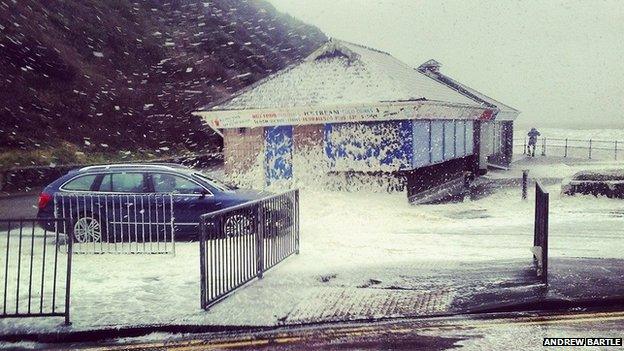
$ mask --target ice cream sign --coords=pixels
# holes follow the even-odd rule
[[[324,108],[304,107],[297,107],[282,109],[234,110],[215,110],[194,112],[214,128],[222,129],[246,127],[335,123],[396,120],[411,119],[459,119],[488,120],[493,118],[494,114],[493,110],[469,105],[459,106],[432,101],[415,101],[411,102],[398,102],[382,103],[371,105],[360,105],[340,106]]]

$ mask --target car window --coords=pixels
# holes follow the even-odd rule
[[[85,176],[79,177],[69,182],[63,186],[63,190],[80,191],[87,191],[91,190],[91,187],[94,181],[97,176],[95,175],[89,175]]]
[[[138,193],[144,192],[143,173],[117,173],[111,175],[112,186],[111,187],[113,192],[117,192]]]
[[[152,177],[154,189],[155,192],[160,193],[169,193],[192,194],[200,194],[204,189],[198,184],[187,179],[186,178],[170,174],[160,173],[155,173]]]
[[[213,178],[201,173],[193,173],[193,175],[201,179],[206,182],[211,186],[215,188],[220,191],[229,191],[234,190],[234,187],[227,184],[226,183],[215,178]]]

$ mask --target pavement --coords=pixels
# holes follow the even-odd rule
[[[284,320],[283,324],[299,324],[353,320],[364,320],[498,312],[539,311],[601,306],[624,305],[624,260],[614,259],[550,258],[549,286],[544,285],[538,278],[531,260],[437,263],[422,264],[423,270],[419,272],[412,269],[402,271],[398,269],[393,279],[385,280],[370,279],[370,283],[356,287],[333,285],[330,280],[325,288],[312,288],[317,291],[311,294],[292,309]]]
[[[462,316],[472,316],[495,313],[544,313],[557,311],[610,310],[624,311],[624,260],[608,259],[551,258],[550,263],[549,286],[542,284],[536,276],[531,260],[522,261],[518,260],[439,264],[429,264],[421,273],[396,274],[394,279],[383,281],[371,279],[370,284],[354,287],[335,285],[330,278],[325,286],[309,288],[307,298],[296,301],[279,324],[257,325],[225,325],[193,323],[102,327],[91,329],[58,328],[52,331],[36,331],[25,329],[15,332],[5,329],[0,337],[0,342],[26,341],[52,343],[84,342],[145,335],[157,332],[166,333],[197,333],[264,332],[283,327],[292,328],[318,326],[334,323],[368,323],[419,318]],[[275,271],[273,277],[269,272],[262,282],[271,279],[279,279],[279,272]],[[194,305],[198,301],[188,301]]]

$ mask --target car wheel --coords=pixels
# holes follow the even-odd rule
[[[275,236],[287,234],[294,222],[292,216],[294,209],[292,202],[288,199],[284,199],[277,207],[267,209],[265,216],[265,230],[269,234],[264,236]]]
[[[267,223],[267,228],[271,228],[271,232],[275,235],[284,235],[288,233],[292,226],[293,222],[290,213],[283,213],[279,216],[275,216],[273,220],[269,223]]]
[[[89,214],[87,214],[79,218],[74,222],[73,227],[73,234],[75,242],[79,243],[98,242],[102,241],[102,227],[101,223],[99,219]]]
[[[224,237],[231,237],[244,235],[248,235],[252,233],[253,220],[249,216],[237,214],[228,217],[223,225],[223,231]]]

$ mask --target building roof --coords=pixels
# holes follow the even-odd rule
[[[499,109],[494,120],[514,120],[520,113],[520,111],[488,96],[466,85],[459,82],[440,72],[441,64],[437,61],[432,59],[424,63],[418,67],[418,70],[429,77],[455,90],[465,96],[476,102],[492,108]]]
[[[408,101],[438,101],[466,106],[487,107],[452,88],[433,79],[395,58],[387,53],[355,44],[332,39],[305,59],[240,91],[233,96],[212,106],[205,107],[204,111],[227,110],[243,110],[300,107],[313,107]]]

